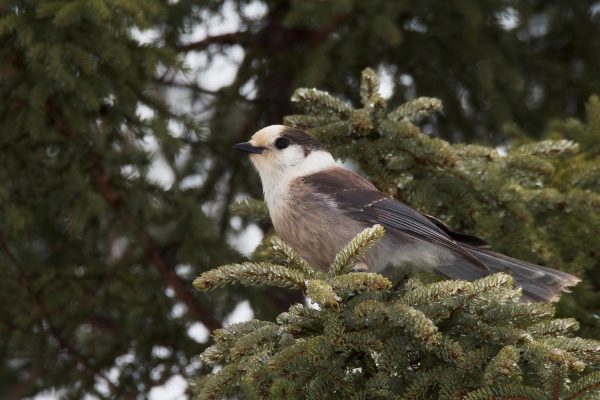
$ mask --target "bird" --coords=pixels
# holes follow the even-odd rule
[[[368,180],[356,173],[341,166],[319,140],[300,129],[281,125],[270,125],[256,132],[249,141],[237,144],[232,148],[249,154],[250,160],[260,176],[265,200],[276,234],[313,267],[326,271],[339,251],[361,231],[376,224],[384,226],[385,236],[372,247],[354,267],[355,272],[365,271],[381,273],[388,267],[407,263],[433,272],[447,279],[472,281],[494,273],[503,272],[512,275],[514,285],[522,287],[522,300],[550,302],[558,300],[562,292],[566,292],[580,281],[576,276],[507,256],[489,249],[487,242],[475,236],[455,232],[443,222],[431,216],[420,213],[398,200],[380,191]]]

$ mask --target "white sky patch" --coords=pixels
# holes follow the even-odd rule
[[[305,305],[311,309],[320,310],[320,307],[318,303],[314,302],[308,297],[304,296],[305,301]]]
[[[250,306],[250,304],[247,300],[239,303],[237,305],[232,312],[225,318],[223,322],[223,326],[227,326],[236,323],[245,322],[250,320],[254,318],[254,313]]]
[[[155,112],[153,109],[142,103],[138,103],[136,110],[136,114],[140,119],[145,120],[154,118],[155,114]]]
[[[230,220],[230,224],[234,231],[228,233],[227,240],[228,244],[235,248],[237,250],[243,255],[247,257],[251,255],[262,240],[264,235],[261,229],[256,224],[252,223],[249,224],[245,227],[242,226],[242,218],[234,215]],[[233,202],[238,202],[248,198],[248,195],[237,194]]]
[[[500,145],[495,148],[495,149],[500,156],[505,157],[507,154],[507,146],[503,145]]]
[[[188,279],[193,278],[192,273],[193,272],[192,268],[190,264],[178,264],[175,269],[177,275],[185,279]]]
[[[187,308],[183,303],[179,302],[173,305],[170,315],[173,318],[180,318],[184,315],[187,310]]]
[[[97,392],[106,397],[109,397],[111,392],[108,383],[103,379],[96,379],[96,383],[95,386],[94,386]]]
[[[131,37],[136,40],[139,44],[144,45],[151,44],[161,37],[161,33],[155,29],[151,29],[141,30],[137,27],[130,30]]]
[[[226,48],[225,54],[216,53],[210,60],[205,54],[192,51],[185,56],[185,65],[192,70],[199,70],[195,77],[198,85],[207,90],[217,90],[232,83],[235,78],[240,63],[243,59],[244,53],[242,46],[233,45]],[[182,35],[181,41],[186,44],[206,39],[208,37],[237,32],[241,26],[242,22],[232,2],[226,2],[220,14],[203,13],[207,23],[198,24],[189,34]],[[261,10],[260,5],[252,3],[244,8],[248,15],[255,15],[260,16]],[[186,76],[179,74],[178,79],[186,82]]]
[[[245,229],[238,233],[229,235],[228,239],[228,243],[235,248],[242,254],[248,256],[252,253],[261,242],[263,238],[263,233],[261,229],[255,224],[249,224]]]
[[[181,400],[188,399],[184,392],[187,388],[187,383],[185,379],[180,375],[173,375],[163,386],[155,387],[150,390],[149,397],[150,400]]]
[[[268,13],[268,8],[263,2],[259,1],[253,1],[242,8],[242,13],[246,18],[253,19],[260,19],[264,17]]]
[[[42,392],[31,398],[29,399],[38,400],[54,400],[58,399],[63,395],[64,395],[66,391],[61,389],[58,390],[52,389]]]
[[[203,23],[196,25],[193,30],[189,33],[180,36],[182,43],[188,43],[202,40],[209,36],[213,36],[228,33],[235,32],[239,30],[241,22],[240,18],[236,11],[233,3],[229,1],[224,3],[220,14],[211,13],[207,11],[203,11],[201,15],[204,19]]]
[[[168,130],[171,136],[178,138],[182,137],[184,131],[184,127],[182,122],[176,120],[170,119],[168,123]]]
[[[549,27],[549,21],[548,16],[543,14],[535,15],[529,20],[528,31],[531,37],[538,38],[546,35],[548,31]]]
[[[204,183],[205,179],[204,177],[198,174],[199,175],[191,175],[184,178],[181,182],[179,186],[183,190],[187,189],[198,188],[202,187],[203,183]]]
[[[209,330],[200,322],[196,322],[191,324],[187,331],[188,336],[194,340],[199,343],[205,343],[208,341],[210,334]]]
[[[168,348],[164,346],[155,345],[157,346],[153,346],[152,351],[152,356],[161,359],[165,359],[171,356],[172,352],[171,349]]]
[[[391,73],[390,69],[382,66],[378,69],[377,73],[380,81],[380,90],[381,96],[385,99],[390,99],[394,92],[395,86],[392,73]]]
[[[402,85],[405,86],[412,86],[414,83],[414,79],[411,75],[407,74],[401,74],[399,78]]]
[[[498,13],[497,17],[498,23],[504,30],[509,31],[515,29],[519,25],[520,21],[520,16],[517,10],[512,7],[508,7],[500,13]]]
[[[192,359],[188,365],[186,365],[184,369],[186,376],[194,376],[196,372],[197,371],[201,368],[202,364],[198,357]]]
[[[237,230],[241,228],[242,226],[242,220],[239,216],[235,216],[230,219],[230,223],[232,227],[233,228]]]
[[[236,76],[240,64],[244,57],[245,53],[242,47],[238,45],[228,46],[226,54],[217,54],[213,56],[211,60],[200,64],[202,57],[198,57],[191,53],[186,58],[186,64],[193,68],[201,68],[197,76],[197,81],[198,85],[207,90],[215,91],[232,84]]]
[[[120,356],[119,356],[115,359],[115,363],[117,366],[121,366],[125,364],[129,364],[134,362],[135,358],[134,354],[130,353],[127,353]]]
[[[164,157],[160,152],[160,148],[159,144],[154,136],[146,136],[141,142],[142,147],[153,155],[152,161],[148,169],[146,176],[149,181],[158,185],[165,189],[170,188],[175,179],[175,175],[172,169]]]
[[[408,31],[411,31],[421,33],[425,33],[429,30],[428,29],[427,25],[418,17],[413,17],[404,23],[404,29]]]
[[[114,383],[118,382],[121,372],[119,368],[120,367],[115,366],[111,368],[110,369],[106,375],[106,376],[110,381]]]
[[[148,180],[166,189],[170,188],[174,181],[175,175],[172,169],[160,152],[160,147],[155,137],[146,135],[143,140],[139,142],[143,149],[151,153],[153,157],[147,172],[146,176]],[[145,120],[154,118],[155,114],[154,110],[143,104],[138,104],[136,113],[140,119]],[[128,166],[122,169],[122,173],[126,176],[135,177],[139,173],[135,168]],[[179,123],[168,124],[175,135],[182,132],[182,127],[178,127]]]
[[[246,99],[251,100],[255,100],[258,89],[256,85],[256,81],[253,79],[251,79],[243,85],[240,89],[240,94]]]
[[[154,159],[148,171],[147,175],[147,179],[152,182],[160,186],[165,189],[169,189],[173,183],[175,179],[175,175],[173,171],[162,155],[157,154]]]

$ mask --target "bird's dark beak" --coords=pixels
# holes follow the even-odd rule
[[[262,153],[265,149],[262,147],[257,147],[253,145],[249,142],[243,142],[237,144],[233,146],[233,149],[244,152],[249,153],[254,153],[258,154]]]

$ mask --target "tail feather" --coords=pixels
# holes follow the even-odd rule
[[[514,284],[522,288],[523,296],[526,300],[552,302],[557,301],[563,292],[570,292],[569,287],[576,285],[581,280],[570,274],[523,261],[486,249],[460,243],[466,250],[488,267],[491,273],[505,272],[512,276]],[[466,260],[459,260],[455,265],[435,268],[435,272],[448,278],[467,280],[475,280],[488,274],[479,267],[476,267]]]

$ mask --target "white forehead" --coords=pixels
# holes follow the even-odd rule
[[[252,136],[251,141],[253,145],[260,146],[266,146],[273,143],[281,134],[286,128],[284,125],[272,125],[264,128],[258,131]]]

